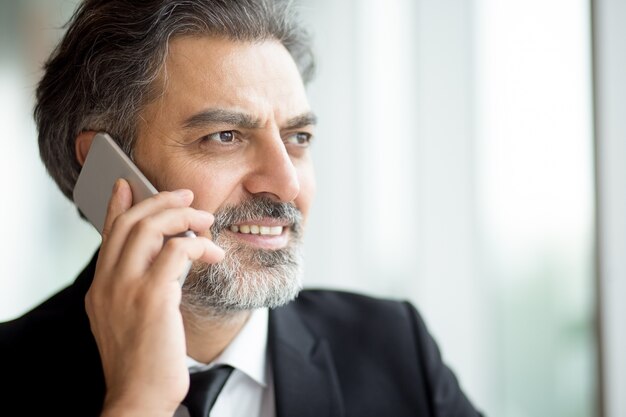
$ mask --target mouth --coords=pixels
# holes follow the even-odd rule
[[[274,250],[281,249],[287,246],[289,239],[289,225],[276,219],[267,218],[263,219],[255,220],[232,225],[227,228],[227,232],[232,236],[248,245],[261,249]]]

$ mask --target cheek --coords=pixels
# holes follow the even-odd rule
[[[240,176],[236,173],[223,170],[197,173],[190,176],[186,182],[186,186],[194,192],[194,201],[192,206],[213,213],[228,202],[233,200],[233,196],[236,194],[240,184]]]
[[[161,177],[165,179],[165,189],[172,190],[183,188],[190,189],[194,194],[194,199],[192,207],[214,213],[219,208],[228,202],[233,200],[241,182],[242,173],[235,169],[229,169],[222,164],[204,163],[197,163],[176,164],[175,170],[171,168],[163,171]],[[227,164],[232,167],[238,164]]]
[[[167,138],[155,143],[140,138],[137,142],[135,150],[137,158],[137,165],[159,191],[172,191],[178,189],[190,189],[194,194],[194,199],[192,207],[213,213],[222,206],[228,203],[235,203],[242,198],[240,189],[241,182],[248,169],[246,163],[237,154],[229,157],[200,157],[181,151],[175,152],[163,144],[167,143]],[[152,146],[142,146],[151,142]]]

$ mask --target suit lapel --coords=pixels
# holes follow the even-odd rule
[[[299,317],[297,311],[290,304],[284,307],[270,311],[269,328],[269,345],[274,376],[277,417],[344,417],[344,410],[341,393],[335,368],[327,342],[322,339],[316,339],[309,331]]]

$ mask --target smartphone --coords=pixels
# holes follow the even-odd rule
[[[94,137],[73,191],[73,198],[76,205],[81,212],[94,227],[102,234],[109,201],[111,197],[114,184],[118,178],[123,178],[129,183],[133,196],[133,205],[145,199],[158,193],[156,189],[132,161],[107,133],[99,132]],[[191,266],[191,261],[189,261],[187,267],[179,280],[182,285]],[[189,237],[197,237],[191,230],[179,235]]]

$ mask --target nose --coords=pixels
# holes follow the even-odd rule
[[[264,195],[281,202],[291,202],[297,197],[300,191],[300,185],[296,169],[278,132],[276,132],[259,139],[255,144],[253,154],[252,169],[248,175],[244,178],[244,187],[250,193],[256,195]]]

